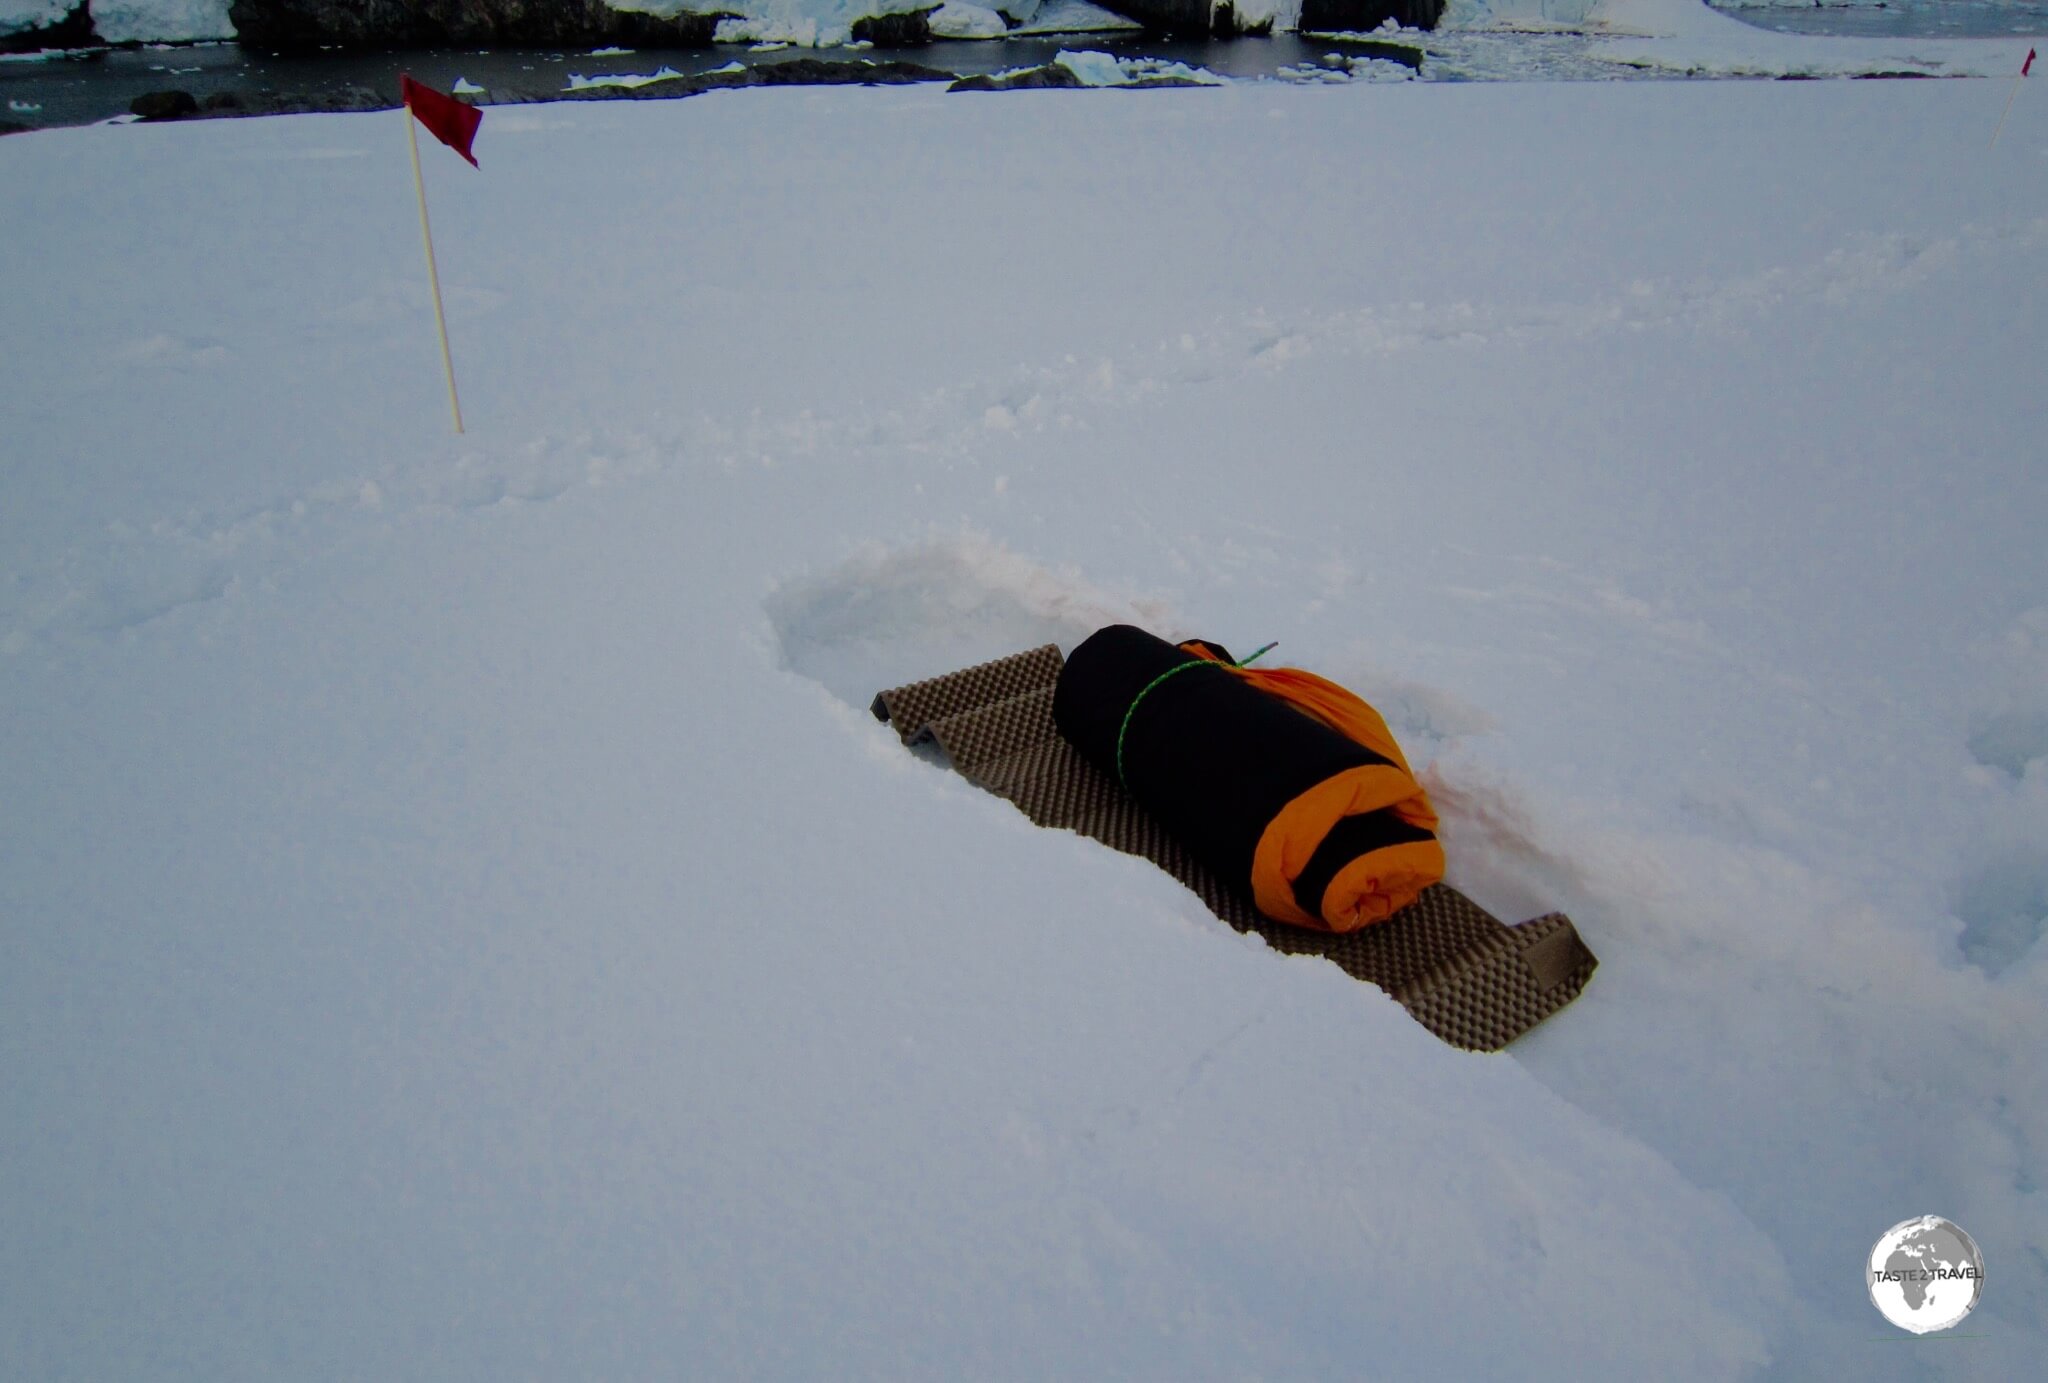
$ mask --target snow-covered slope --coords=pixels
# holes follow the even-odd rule
[[[982,1377],[2018,1378],[2048,1351],[2048,1099],[2037,1055],[2048,1041],[2048,579],[2039,361],[2048,357],[2048,114],[2029,87],[1991,152],[2002,86],[1934,82],[1429,85],[949,96],[934,89],[769,91],[487,112],[474,171],[430,144],[427,175],[469,434],[449,433],[398,113],[41,132],[0,140],[0,417],[0,1065],[0,1375],[12,1378]],[[1026,820],[904,749],[862,709],[875,688],[1130,616],[1312,666],[1376,697],[1444,807],[1454,879],[1506,915],[1569,909],[1603,961],[1587,994],[1505,1057],[1449,1051],[1375,990],[1234,936],[1159,871]],[[1859,1277],[1880,1232],[1928,1211],[1954,1217],[1984,1246],[1989,1280],[1964,1340],[1891,1339]]]
[[[1698,76],[1796,76],[1829,77],[1891,75],[2011,77],[2017,73],[2030,43],[2025,39],[1994,41],[1959,39],[1832,37],[1774,32],[1748,25],[1697,0],[1449,0],[1439,31],[1443,35],[1568,32],[1599,38],[1584,55],[1595,63]]]
[[[2015,76],[2028,46],[2026,40],[1987,41],[1829,37],[1775,33],[1757,28],[1711,9],[1699,0],[1597,0],[1588,18],[1600,29],[1624,37],[1595,51],[1597,56],[1628,65],[1715,76],[1845,76],[1899,74],[1933,76]]]
[[[229,16],[230,0],[91,0],[89,11],[97,35],[107,42],[155,41],[186,42],[232,38],[236,32]],[[76,0],[0,0],[0,36],[48,26],[62,20],[76,8]]]
[[[96,32],[107,42],[150,41],[179,42],[232,39],[236,32],[229,14],[230,0],[92,0],[91,12]]]
[[[48,27],[64,19],[75,6],[67,0],[0,0],[0,36],[30,29]]]

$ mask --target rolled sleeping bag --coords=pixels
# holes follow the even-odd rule
[[[1344,688],[1301,670],[1238,667],[1223,648],[1197,640],[1176,646],[1131,625],[1101,628],[1072,651],[1057,681],[1053,709],[1056,726],[1081,754],[1112,778],[1203,864],[1275,921],[1344,933],[1378,921],[1408,905],[1445,870],[1435,814],[1378,712]]]

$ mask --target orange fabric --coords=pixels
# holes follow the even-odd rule
[[[1413,902],[1423,888],[1443,877],[1442,847],[1433,840],[1375,850],[1341,869],[1324,893],[1320,917],[1309,914],[1295,902],[1293,884],[1332,827],[1345,817],[1387,808],[1426,830],[1436,820],[1419,785],[1406,773],[1390,765],[1367,765],[1341,771],[1297,796],[1268,824],[1255,849],[1252,870],[1254,901],[1261,911],[1279,921],[1344,933],[1382,919]]]
[[[1309,914],[1295,901],[1293,885],[1328,832],[1345,817],[1386,808],[1416,828],[1436,832],[1438,817],[1379,713],[1344,687],[1302,670],[1235,667],[1226,663],[1232,672],[1391,762],[1361,766],[1334,775],[1296,797],[1268,824],[1255,849],[1252,874],[1255,904],[1270,917],[1297,925],[1343,933],[1374,923],[1413,903],[1423,889],[1443,878],[1445,863],[1441,845],[1435,840],[1406,843],[1369,852],[1340,869],[1324,892],[1320,917]],[[1222,662],[1199,644],[1185,644],[1185,652]]]
[[[1386,847],[1361,857],[1340,870],[1325,890],[1322,906],[1323,920],[1333,932],[1344,933],[1377,923],[1415,902],[1424,889],[1442,879],[1446,864],[1441,844],[1433,839]]]

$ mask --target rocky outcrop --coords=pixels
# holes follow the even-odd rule
[[[1390,17],[1405,28],[1433,30],[1442,17],[1446,0],[1303,0],[1298,27],[1302,32],[1364,32],[1373,30]]]
[[[485,44],[549,46],[612,43],[658,47],[698,47],[710,45],[718,14],[683,14],[673,19],[613,10],[601,0],[233,0],[229,13],[242,45],[270,53],[303,53],[322,49],[387,50]]]
[[[721,14],[718,0],[702,0],[705,12],[668,18],[614,9],[604,0],[233,0],[228,13],[243,46],[269,53],[305,53],[323,50],[395,50],[457,46],[569,46],[604,43],[651,47],[697,47],[711,44]],[[1272,19],[1241,20],[1233,0],[1101,0],[1105,7],[1159,33],[1193,38],[1268,33]],[[1371,30],[1390,18],[1409,28],[1433,29],[1442,14],[1446,0],[1302,0],[1299,28],[1322,32]],[[932,8],[859,19],[852,26],[852,36],[886,48],[929,44]],[[64,23],[80,22],[89,36],[91,25],[84,3]],[[54,46],[47,36],[34,46]]]
[[[0,33],[0,52],[14,53],[96,46],[101,42],[93,26],[87,0],[78,0],[77,4],[62,18],[51,24],[33,26],[10,33]]]
[[[933,37],[929,25],[929,17],[938,7],[901,14],[868,17],[855,21],[850,30],[855,41],[868,41],[882,48],[920,46],[931,43]]]
[[[174,120],[198,113],[200,107],[196,98],[187,91],[174,89],[151,92],[135,97],[130,104],[130,111],[140,119],[147,122]]]
[[[1271,17],[1248,22],[1239,19],[1233,4],[1228,0],[1219,0],[1212,8],[1210,27],[1210,33],[1216,37],[1256,36],[1261,37],[1270,36],[1273,24]]]
[[[1149,30],[1177,36],[1194,37],[1208,36],[1212,32],[1214,0],[1097,0],[1102,7],[1139,23]]]
[[[1102,7],[1139,23],[1151,31],[1184,38],[1263,36],[1270,34],[1272,25],[1271,17],[1248,21],[1241,20],[1231,0],[1096,0]]]
[[[1031,89],[1078,89],[1085,85],[1073,70],[1056,63],[1033,68],[998,74],[977,74],[961,78],[948,87],[951,92],[974,91],[1001,91]]]
[[[1231,0],[1097,0],[1103,7],[1145,26],[1148,30],[1191,38],[1268,34],[1272,20],[1241,21]],[[1447,0],[1303,0],[1297,28],[1303,32],[1371,31],[1390,18],[1407,28],[1433,29],[1441,18]]]

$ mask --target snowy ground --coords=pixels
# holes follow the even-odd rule
[[[2048,572],[2040,362],[2048,350],[2048,110],[2030,85],[1992,152],[2005,83],[1951,82],[1420,85],[949,96],[933,89],[772,91],[490,112],[474,172],[430,145],[428,172],[469,434],[449,433],[397,113],[44,132],[2,140],[0,563],[0,1374],[10,1378],[1003,1377],[2021,1378],[2048,1349],[2047,1099],[2038,1059],[2048,1032]],[[1233,935],[1158,871],[1024,818],[903,750],[860,709],[874,689],[1130,615],[1309,665],[1375,696],[1445,808],[1453,879],[1512,919],[1564,907],[1603,961],[1584,997],[1505,1056],[1449,1051],[1375,990]],[[1871,1309],[1860,1265],[1882,1230],[1930,1211],[1963,1224],[1987,1255],[1985,1299],[1959,1336],[1908,1339]]]

